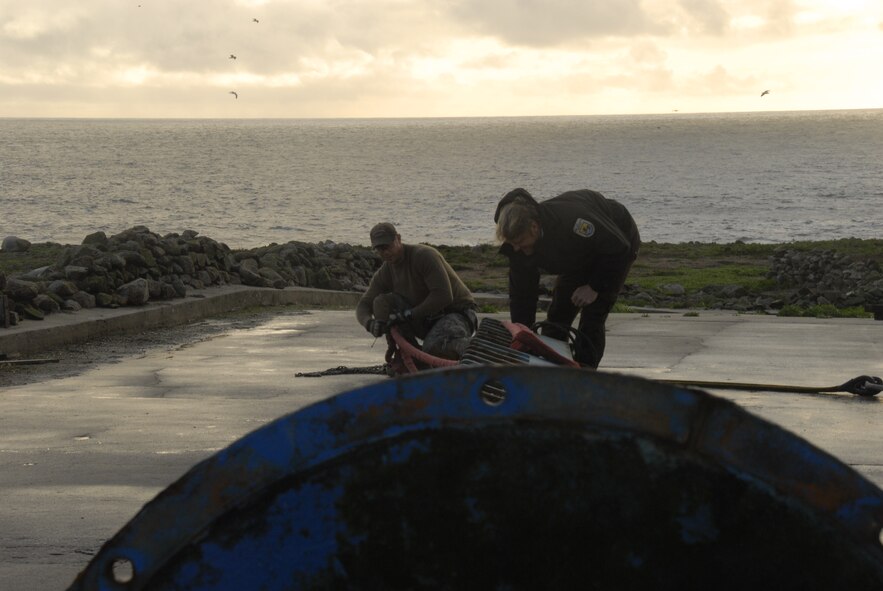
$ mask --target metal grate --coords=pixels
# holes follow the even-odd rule
[[[556,365],[548,361],[525,352],[515,350],[511,348],[512,336],[508,329],[498,320],[491,318],[483,318],[475,335],[470,342],[460,361],[460,365]]]
[[[555,365],[538,357],[511,348],[512,336],[508,329],[498,320],[491,318],[483,318],[475,334],[460,360],[460,365],[474,366],[479,365]],[[495,381],[489,381],[482,386],[480,393],[483,400],[490,405],[496,405],[503,402],[506,394],[503,385]]]

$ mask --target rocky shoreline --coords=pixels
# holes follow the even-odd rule
[[[282,289],[291,286],[350,291],[364,291],[381,260],[370,248],[328,241],[316,244],[295,241],[235,252],[226,245],[191,230],[161,236],[140,225],[112,236],[97,232],[86,237],[80,245],[63,245],[59,259],[53,264],[8,277],[0,270],[0,328],[25,320],[40,320],[48,314],[98,307],[140,306],[152,301],[186,297],[190,291],[216,285],[235,284]],[[787,306],[809,307],[827,304],[838,308],[883,306],[883,274],[876,260],[857,260],[829,251],[799,251],[780,247],[771,258],[769,275],[777,287],[756,294],[739,285],[709,285],[690,293],[679,284],[666,284],[649,291],[627,283],[620,300],[630,306],[748,311],[775,311]],[[25,240],[10,236],[3,240],[2,253],[26,252],[32,246]]]
[[[7,277],[0,271],[0,293],[7,297],[7,308],[12,324],[22,319],[39,320],[52,313],[77,311],[83,308],[137,306],[153,301],[185,297],[191,291],[217,285],[239,284],[258,287],[283,288],[289,286],[310,287],[333,290],[364,291],[381,259],[369,248],[329,242],[314,244],[299,242],[276,244],[245,251],[233,251],[226,245],[191,230],[160,236],[141,225],[109,237],[102,232],[91,233],[80,245],[63,246],[63,253],[55,264],[37,268],[13,277]],[[3,252],[26,251],[29,245],[24,241],[9,236],[4,242]]]

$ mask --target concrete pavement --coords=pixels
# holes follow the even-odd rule
[[[103,543],[133,517],[140,507],[198,462],[269,421],[326,397],[389,378],[373,374],[299,378],[294,374],[340,366],[361,367],[382,363],[384,348],[355,323],[351,309],[285,309],[266,323],[172,350],[160,349],[114,364],[101,364],[75,377],[6,388],[0,396],[0,590],[65,589]],[[703,311],[694,316],[682,312],[611,315],[603,370],[658,379],[688,379],[821,386],[836,385],[860,374],[883,376],[883,325],[872,320],[793,319]],[[713,390],[758,415],[779,424],[840,458],[883,487],[883,401],[844,394],[798,394]],[[31,340],[59,338],[52,331],[88,335],[153,323],[144,316],[165,319],[231,307],[231,302],[284,296],[228,295],[239,290],[220,290],[195,304],[185,301],[161,306],[165,311],[132,310],[71,314],[42,337],[33,324],[15,336]],[[349,306],[356,300],[332,302],[339,295],[307,294],[284,295],[308,307],[327,304]],[[222,306],[214,297],[232,298]],[[197,306],[186,312],[175,306]]]

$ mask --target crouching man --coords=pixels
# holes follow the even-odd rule
[[[383,262],[372,278],[369,286],[357,305],[356,313],[357,321],[376,337],[386,334],[391,325],[397,325],[405,338],[422,340],[422,349],[427,354],[447,359],[460,359],[476,328],[476,306],[472,294],[441,254],[431,246],[404,244],[392,223],[378,223],[370,232],[371,246],[377,251]]]

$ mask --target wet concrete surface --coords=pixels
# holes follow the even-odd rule
[[[0,590],[65,589],[97,550],[147,502],[196,463],[271,420],[327,397],[390,378],[375,374],[329,376],[318,378],[294,377],[297,372],[319,371],[339,366],[368,367],[381,363],[386,344],[369,336],[355,321],[351,310],[279,309],[271,314],[219,325],[220,329],[189,338],[157,342],[109,361],[98,360],[69,374],[0,387]],[[608,346],[601,370],[659,379],[688,379],[817,386],[834,386],[860,374],[883,376],[883,324],[870,320],[792,319],[705,311],[689,316],[682,312],[612,315],[608,323]],[[883,430],[879,429],[883,401],[844,394],[801,394],[721,390],[709,391],[735,401],[758,416],[780,424],[837,457],[883,487]]]

